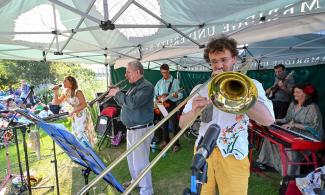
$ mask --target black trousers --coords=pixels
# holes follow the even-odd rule
[[[281,119],[285,117],[289,106],[290,104],[290,102],[274,101],[272,99],[274,111],[275,117],[277,119]]]
[[[169,120],[162,125],[162,141],[164,141],[168,143],[170,141],[169,132],[169,126],[172,126],[173,130],[173,134],[174,136],[178,133],[180,129],[178,125],[177,116],[177,111]],[[177,104],[175,102],[171,102],[170,100],[170,107],[169,107],[165,109],[169,112],[173,110],[173,109],[177,107]],[[179,141],[178,139],[174,144],[180,146]],[[160,121],[163,117],[161,114],[160,119]]]

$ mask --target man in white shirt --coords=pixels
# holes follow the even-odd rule
[[[224,195],[240,195],[247,194],[249,173],[248,146],[248,138],[247,127],[250,119],[254,120],[259,123],[266,126],[270,125],[275,122],[272,103],[265,95],[265,91],[259,81],[253,80],[258,92],[258,100],[245,114],[233,114],[224,112],[214,107],[209,106],[202,112],[199,134],[196,144],[197,147],[198,142],[204,135],[208,127],[212,124],[218,124],[221,129],[215,148],[207,160],[208,166],[208,178],[207,183],[202,186],[201,194],[217,194],[216,190],[218,185],[219,194]],[[212,76],[225,72],[233,71],[233,67],[237,60],[238,51],[237,50],[237,44],[235,40],[227,37],[220,38],[211,40],[208,44],[204,52],[204,57],[207,62],[211,64],[212,72]],[[210,104],[210,100],[208,100],[208,88],[204,85],[197,95],[192,98],[186,105],[181,116],[179,124],[181,128],[191,121],[197,112],[199,112],[204,107]],[[193,90],[197,89],[198,85]]]

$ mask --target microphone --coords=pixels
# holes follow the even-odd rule
[[[56,85],[50,90],[54,90],[59,88],[62,87],[62,84],[58,84],[60,85]]]
[[[220,126],[216,124],[211,124],[208,128],[203,138],[200,142],[197,148],[197,150],[193,158],[191,168],[193,170],[199,170],[203,167],[206,162],[206,159],[209,157],[213,150],[216,145],[216,141],[220,133]]]

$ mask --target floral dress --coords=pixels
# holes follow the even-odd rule
[[[73,116],[72,127],[72,132],[76,137],[79,141],[83,143],[85,141],[89,143],[93,146],[97,143],[97,139],[90,113],[88,112],[87,108],[84,108],[84,109],[77,113]],[[71,97],[68,92],[66,102],[72,106],[73,108],[78,106],[79,104],[79,100],[76,96],[76,93],[80,90],[76,89],[74,97]]]

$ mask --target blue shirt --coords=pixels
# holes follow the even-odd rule
[[[158,81],[155,86],[155,99],[159,96],[165,94],[172,94],[176,92],[180,89],[179,82],[177,79],[173,79],[172,75],[170,75],[169,79],[166,80],[163,78]],[[173,102],[175,102],[183,98],[183,94],[180,92],[178,92],[178,98],[175,98],[171,96],[169,99],[170,100]],[[168,93],[168,89],[171,82],[173,82],[171,88],[170,93]]]

